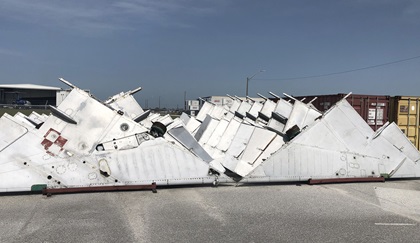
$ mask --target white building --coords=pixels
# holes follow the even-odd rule
[[[208,102],[210,102],[216,105],[224,106],[225,105],[229,107],[232,105],[233,101],[233,100],[231,97],[227,96],[210,96],[206,97],[203,97],[202,99]],[[264,100],[265,99],[259,97],[257,98],[249,98],[257,102],[263,102]],[[235,97],[240,99],[243,101],[248,100],[244,97]]]
[[[18,103],[21,101],[28,102],[33,105],[56,105],[56,93],[61,90],[61,88],[48,86],[39,85],[31,84],[0,84],[0,104],[13,104]]]
[[[196,111],[200,109],[200,104],[199,100],[186,100],[185,109],[188,110]]]

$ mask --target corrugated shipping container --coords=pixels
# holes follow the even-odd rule
[[[347,100],[361,116],[371,127],[374,130],[376,130],[386,123],[388,120],[390,100],[390,96],[378,95],[371,95],[351,94],[347,99]],[[323,112],[327,110],[333,106],[337,102],[346,96],[348,94],[332,94],[330,95],[306,96],[295,96],[296,99],[303,100],[305,104],[312,101],[312,104],[319,110]]]
[[[420,97],[396,96],[391,98],[390,107],[391,112],[389,113],[390,121],[394,121],[406,135],[410,140],[416,147],[418,150],[420,145],[419,140],[420,127],[419,120],[419,113],[420,106],[419,108]]]

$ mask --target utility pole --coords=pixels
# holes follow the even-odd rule
[[[263,69],[260,70],[251,76],[246,78],[246,98],[248,95],[248,91],[249,81],[253,78],[258,74],[262,72],[265,72],[265,70],[261,70]]]
[[[184,91],[184,110],[187,110],[186,97],[186,91]]]

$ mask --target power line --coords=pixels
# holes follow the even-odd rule
[[[369,69],[385,66],[407,61],[420,58],[420,56],[414,56],[416,57],[412,57],[404,59],[394,61],[376,65],[370,66],[354,69],[343,71],[330,73],[317,75],[305,76],[298,77],[282,78],[278,78],[276,79],[272,78],[268,79],[260,78],[254,78],[254,80],[290,80],[305,79],[322,77],[336,75],[353,72]]]

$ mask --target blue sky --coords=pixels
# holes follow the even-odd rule
[[[362,68],[420,56],[420,1],[414,0],[235,0],[123,0],[119,1],[103,0],[79,0],[69,1],[47,0],[0,0],[0,83],[29,83],[65,87],[57,79],[63,77],[81,88],[90,89],[95,96],[104,99],[114,94],[141,86],[143,90],[135,96],[141,105],[157,106],[160,97],[162,107],[183,107],[184,91],[189,99],[212,95],[245,95],[246,78],[263,69],[267,71],[258,74],[250,81],[249,92],[252,97],[258,92],[268,96],[267,92],[309,95],[353,92],[361,94],[394,95],[420,95],[420,58],[374,68],[315,78],[299,79],[294,78],[327,74]]]

